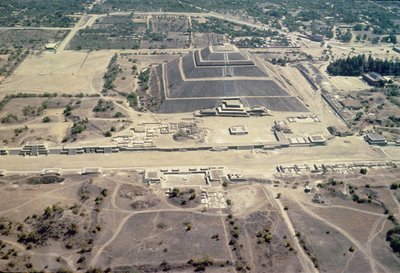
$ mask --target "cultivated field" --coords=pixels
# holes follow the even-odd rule
[[[36,50],[43,50],[46,43],[53,42],[59,42],[67,35],[68,31],[64,30],[57,31],[51,30],[39,30],[41,29],[33,30],[28,30],[20,29],[18,30],[0,30],[0,47],[4,48],[19,47]]]
[[[184,48],[188,47],[188,36],[187,32],[189,25],[188,18],[184,16],[154,16],[150,18],[144,18],[127,15],[112,15],[98,18],[95,24],[88,28],[82,29],[78,32],[69,44],[67,49],[78,50],[120,49],[135,49],[144,48],[149,49]]]

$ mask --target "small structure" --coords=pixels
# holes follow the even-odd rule
[[[326,139],[321,135],[312,135],[308,137],[309,140],[312,145],[325,145],[326,143]]]
[[[46,169],[43,169],[41,172],[41,176],[48,175],[57,175],[57,176],[61,175],[62,171],[60,168],[50,168]]]
[[[42,144],[31,144],[29,143],[25,145],[20,152],[20,155],[24,155],[24,156],[28,155],[31,156],[48,155],[49,153],[48,149],[47,149],[46,145]]]
[[[366,134],[364,138],[366,142],[367,142],[372,145],[378,145],[383,146],[387,145],[387,141],[386,138],[381,135],[377,134]]]
[[[81,173],[82,175],[95,174],[102,174],[102,168],[100,167],[85,167],[87,168],[83,168]]]
[[[47,43],[45,46],[45,50],[54,51],[55,51],[58,45],[58,43],[56,42],[50,42],[52,43]]]
[[[242,125],[234,125],[229,128],[229,131],[231,135],[244,135],[248,134],[248,131],[246,126]]]
[[[327,128],[330,133],[335,136],[344,137],[353,135],[353,132],[345,126],[330,126]]]
[[[212,182],[220,182],[224,179],[226,179],[226,176],[223,169],[219,168],[220,169],[211,169],[208,174],[209,181]]]
[[[146,171],[144,176],[144,180],[146,184],[152,185],[159,184],[161,181],[160,171],[156,171],[152,170],[154,171]]]
[[[240,99],[228,99],[223,101],[219,107],[217,107],[217,111],[218,115],[223,116],[241,116],[245,117],[249,116],[249,112],[248,114],[243,105]]]
[[[344,107],[353,110],[358,110],[364,107],[363,106],[358,100],[357,100],[350,98],[349,98],[341,101],[340,102],[343,106]]]
[[[385,78],[384,78],[379,74],[375,72],[370,72],[372,73],[366,73],[362,75],[363,80],[365,80],[369,85],[374,86],[384,86],[386,82]]]
[[[292,133],[292,131],[288,125],[287,126],[286,122],[282,121],[274,121],[275,125],[274,124],[274,129],[281,132],[286,133]]]
[[[137,126],[133,129],[135,133],[146,133],[146,129],[144,125],[139,125]]]
[[[270,111],[266,107],[260,106],[248,107],[243,105],[242,101],[238,98],[230,98],[222,101],[216,108],[208,109],[202,109],[195,112],[195,116],[219,116],[238,117],[261,116],[271,115]]]
[[[324,36],[322,35],[316,34],[311,35],[309,36],[310,40],[316,42],[320,42],[324,41]]]
[[[246,177],[245,179],[241,173],[229,173],[228,175],[229,181],[234,182],[245,182],[247,181]]]
[[[393,46],[393,51],[398,52],[396,53],[400,53],[400,47],[396,46],[394,48]]]
[[[197,116],[217,116],[218,114],[217,110],[215,109],[202,109],[197,113],[194,114]]]
[[[8,153],[7,149],[5,148],[0,148],[0,156],[3,155],[7,155]]]

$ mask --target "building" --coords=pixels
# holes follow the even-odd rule
[[[248,107],[244,106],[240,98],[230,98],[222,101],[216,108],[210,109],[201,109],[195,112],[195,116],[217,116],[238,117],[261,116],[271,115],[269,111],[266,107],[260,106]]]
[[[20,156],[21,155],[27,156],[25,155],[32,156],[47,155],[49,154],[49,150],[48,150],[46,145],[42,144],[31,144],[29,143],[25,145],[20,152]]]
[[[345,126],[330,126],[327,128],[330,133],[335,136],[344,137],[353,135],[353,132]]]
[[[363,80],[367,82],[369,85],[374,86],[384,86],[386,82],[386,79],[379,74],[375,72],[370,72],[372,73],[366,73],[362,75]]]
[[[0,156],[3,155],[7,155],[8,153],[7,149],[5,148],[0,148]]]
[[[229,131],[231,135],[244,135],[248,134],[248,131],[246,126],[242,125],[234,125],[229,128]]]
[[[311,41],[317,42],[321,42],[324,41],[324,37],[323,35],[315,34],[314,35],[310,35],[309,37]]]
[[[57,176],[61,175],[62,171],[60,168],[50,168],[48,169],[43,169],[41,172],[41,174],[42,176],[47,175],[57,175]]]
[[[348,98],[341,101],[339,102],[343,105],[342,106],[351,110],[358,110],[362,108],[363,108],[363,106],[359,101],[352,98]]]
[[[226,180],[227,180],[227,175],[225,173],[223,168],[212,168],[214,169],[210,169],[208,173],[208,178],[210,182],[222,182]]]
[[[243,177],[244,176],[240,173],[229,173],[228,175],[229,181],[234,182],[243,182],[247,181],[247,179]]]
[[[228,99],[223,101],[219,107],[217,107],[217,112],[219,116],[238,116],[247,117],[250,115],[249,114],[244,107],[240,100],[240,99],[235,98],[237,99]]]
[[[49,50],[52,51],[56,50],[56,49],[58,45],[58,43],[54,42],[50,43],[47,43],[45,46],[45,50]]]
[[[321,135],[312,135],[308,137],[308,139],[312,145],[325,145],[326,143],[326,139]]]
[[[281,121],[274,121],[275,125],[274,124],[274,129],[281,132],[289,134],[293,132],[292,131],[290,127],[285,123],[287,122]]]
[[[135,131],[133,132],[138,133],[146,133],[146,127],[143,125],[138,125],[132,129]]]
[[[387,145],[387,141],[386,138],[381,135],[377,134],[366,134],[364,138],[366,142],[367,142],[372,145],[378,145],[382,146]]]
[[[146,171],[144,177],[144,182],[150,185],[152,185],[159,184],[161,181],[160,171],[156,171],[152,170],[154,171]]]
[[[102,168],[100,167],[86,167],[82,169],[81,173],[82,175],[95,174],[102,174]]]
[[[400,47],[395,46],[394,48],[393,46],[393,51],[394,51],[398,53],[400,53]]]

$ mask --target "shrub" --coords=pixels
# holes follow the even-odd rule
[[[102,99],[99,99],[96,106],[94,107],[93,112],[105,112],[113,109],[113,102],[111,100],[107,101]]]
[[[185,228],[185,230],[188,231],[192,230],[193,226],[194,225],[190,222],[186,222],[185,224],[184,222]]]

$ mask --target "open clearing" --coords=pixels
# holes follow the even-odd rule
[[[291,272],[384,273],[400,272],[400,258],[393,251],[389,232],[400,218],[400,153],[395,141],[399,139],[398,90],[374,90],[358,77],[330,77],[326,71],[329,61],[361,53],[384,59],[398,58],[390,42],[372,46],[369,41],[342,43],[332,38],[323,43],[310,41],[296,31],[280,37],[274,28],[282,25],[285,33],[289,22],[297,24],[301,14],[305,15],[311,10],[296,10],[293,18],[278,12],[273,15],[267,4],[259,9],[269,18],[261,25],[239,9],[228,14],[209,14],[167,13],[164,8],[171,0],[161,4],[159,13],[145,13],[122,10],[133,1],[117,1],[94,1],[83,14],[76,14],[66,21],[68,28],[2,27],[0,31],[1,46],[18,48],[0,50],[0,142],[0,272],[42,271],[47,272],[85,272],[90,268],[115,272],[151,273],[155,272],[276,273]],[[380,129],[390,143],[384,147],[369,145],[364,139],[365,135]],[[361,108],[338,111],[324,95],[329,95],[336,103],[350,98],[362,104]],[[45,146],[50,155],[30,156],[23,153],[32,143]],[[344,127],[348,123],[353,134],[345,137],[334,136],[327,128],[331,126]],[[217,169],[227,175],[220,179],[207,177],[208,171]],[[282,48],[266,48],[265,37],[273,38],[272,47],[286,45]],[[44,174],[44,168],[61,169],[59,174]],[[53,51],[43,49],[44,43],[55,42]],[[368,167],[368,161],[382,163],[380,167]],[[244,129],[239,136],[231,131],[232,127]],[[241,98],[230,106],[221,101]],[[143,180],[160,177],[160,184]],[[140,8],[155,4],[137,1]],[[304,20],[304,31],[308,31],[309,23]],[[366,20],[375,14],[358,16]],[[325,167],[337,164],[353,167]],[[320,22],[313,21],[320,32]],[[240,49],[222,42],[237,44]],[[269,0],[276,5],[282,0]],[[41,149],[34,145],[31,151]]]
[[[93,265],[102,268],[109,267],[113,270],[122,270],[133,269],[139,272],[155,272],[160,269],[172,272],[194,272],[204,261],[208,272],[262,271],[281,272],[301,271],[301,265],[294,249],[289,247],[293,242],[278,210],[264,189],[259,185],[250,183],[244,187],[232,185],[225,189],[233,205],[218,209],[206,208],[196,200],[187,205],[175,203],[171,197],[165,194],[160,185],[150,187],[142,183],[142,175],[136,171],[119,171],[88,175],[67,174],[62,176],[16,175],[7,175],[0,178],[1,196],[1,239],[4,246],[1,252],[10,250],[18,255],[7,257],[7,263],[0,263],[1,271],[15,270],[24,272],[30,264],[36,269],[55,271],[61,268],[68,268],[74,271]],[[213,192],[223,192],[222,186],[218,184],[206,190]],[[40,230],[42,239],[23,239],[32,235]],[[197,189],[192,192],[200,197],[201,190]],[[65,227],[69,228],[66,233],[58,233]],[[259,238],[264,232],[267,239]],[[245,196],[238,194],[244,190]],[[45,232],[42,225],[47,225]]]
[[[111,57],[113,53],[103,52],[77,52],[65,51],[58,54],[45,52],[37,56],[30,56],[19,66],[17,70],[0,85],[0,95],[13,94],[20,92],[33,93],[53,92],[74,94],[82,92],[85,93],[97,93],[101,88],[103,84],[102,78]]]
[[[285,187],[277,186],[273,188],[273,192],[281,194],[281,202],[287,209],[287,213],[296,231],[297,238],[313,262],[321,271],[338,272],[397,272],[400,268],[400,262],[398,258],[392,251],[386,239],[386,233],[393,225],[384,212],[385,207],[396,215],[399,211],[398,204],[393,206],[392,192],[388,189],[388,184],[399,179],[399,171],[381,171],[373,170],[371,174],[363,177],[355,175],[344,175],[329,177],[318,177],[310,181],[305,175],[285,181]],[[367,193],[373,196],[369,202],[354,202],[354,194],[363,198]],[[319,199],[324,203],[312,202],[312,198],[319,195]],[[308,193],[304,192],[304,185],[309,185],[312,190]],[[356,189],[353,194],[353,201],[351,194],[348,189]],[[386,181],[381,180],[381,175],[387,177]]]

